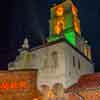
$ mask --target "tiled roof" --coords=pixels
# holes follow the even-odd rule
[[[66,91],[75,91],[87,89],[91,89],[100,88],[100,73],[93,73],[95,74],[90,74],[81,76],[78,82],[78,83],[75,84],[67,89]]]

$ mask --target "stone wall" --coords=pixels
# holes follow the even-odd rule
[[[25,70],[27,71],[23,70],[17,70],[15,71],[0,71],[0,100],[34,100],[34,98],[38,98],[39,92],[37,89],[37,81],[36,83],[37,79],[37,70]]]

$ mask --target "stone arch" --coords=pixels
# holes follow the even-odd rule
[[[53,62],[53,63],[52,67],[55,71],[58,66],[58,52],[57,51],[53,51],[51,54],[51,55]]]
[[[55,100],[53,99],[54,97],[53,93],[51,89],[48,85],[41,85],[41,93],[43,98],[41,99],[46,100]]]
[[[40,86],[40,91],[43,96],[46,96],[50,88],[48,85],[44,84]]]
[[[62,83],[55,83],[52,88],[52,90],[55,96],[58,96],[63,97],[64,95],[64,88]]]

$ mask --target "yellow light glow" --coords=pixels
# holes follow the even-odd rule
[[[64,24],[65,26],[64,19],[62,18],[58,20],[57,21],[54,27],[54,34],[58,35],[62,34],[61,33],[64,29]]]
[[[89,46],[88,49],[88,57],[91,61],[91,50]]]
[[[87,56],[88,56],[87,53],[87,48],[88,47],[84,46],[84,55]]]
[[[54,95],[51,89],[50,91],[49,89],[48,94],[49,99],[50,98],[54,98]]]
[[[64,13],[64,6],[62,5],[58,6],[57,6],[55,10],[56,16],[62,16]]]
[[[75,15],[74,18],[74,26],[75,30],[78,34],[79,36],[80,34],[80,27],[78,19]]]
[[[97,91],[96,93],[97,94],[95,95],[100,97],[100,91]]]
[[[39,100],[36,98],[32,99],[35,100]]]
[[[77,15],[78,11],[75,5],[72,3],[72,12],[74,16],[78,16],[78,13]]]
[[[53,34],[60,35],[61,29],[60,30],[59,26],[56,25],[55,28],[55,32],[57,32]]]

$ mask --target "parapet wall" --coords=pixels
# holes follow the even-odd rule
[[[14,70],[12,71],[0,71],[0,100],[34,100],[34,98],[38,98],[39,93],[37,89],[37,70]]]

